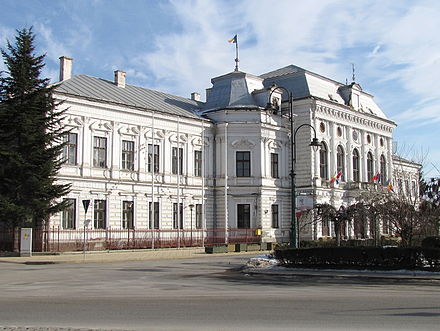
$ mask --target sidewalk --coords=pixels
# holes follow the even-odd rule
[[[150,260],[171,259],[196,258],[219,256],[243,255],[247,254],[252,255],[269,253],[266,251],[256,251],[233,253],[235,252],[214,254],[206,254],[204,248],[171,248],[169,249],[156,249],[134,250],[93,251],[87,252],[84,255],[83,252],[68,252],[57,255],[49,255],[37,254],[30,257],[0,257],[0,263],[36,264],[51,264],[74,263],[114,262]]]

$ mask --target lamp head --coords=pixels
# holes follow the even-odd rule
[[[320,146],[321,148],[321,144],[317,138],[315,138],[317,137],[313,138],[309,146],[311,146],[315,152],[316,151],[317,151]]]

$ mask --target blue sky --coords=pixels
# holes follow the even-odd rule
[[[240,70],[258,75],[291,64],[299,66],[341,82],[351,78],[351,62],[356,65],[356,80],[365,91],[374,95],[376,101],[388,117],[399,125],[394,134],[398,155],[424,163],[424,174],[429,177],[440,175],[440,147],[438,135],[440,120],[440,95],[438,85],[440,74],[440,0],[373,0],[369,1],[321,0],[300,1],[296,0],[176,0],[172,1],[134,0],[0,0],[1,19],[0,24],[0,47],[5,48],[7,39],[13,41],[16,29],[32,26],[36,34],[37,52],[46,54],[46,66],[44,74],[55,82],[58,78],[59,57],[63,55],[75,58],[73,74],[86,74],[111,80],[116,69],[127,71],[127,83],[146,87],[188,97],[192,91],[198,91],[204,96],[205,89],[211,86],[210,79],[234,70],[234,46],[226,41],[238,33],[240,49]],[[4,64],[0,62],[0,70],[5,70]]]

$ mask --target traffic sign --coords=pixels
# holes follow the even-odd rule
[[[90,204],[90,200],[82,200],[83,206],[85,210],[86,215],[87,213],[87,211]]]

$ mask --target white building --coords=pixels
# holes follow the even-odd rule
[[[381,187],[392,180],[396,172],[406,185],[413,185],[419,166],[405,160],[392,158],[392,134],[396,124],[387,118],[368,93],[355,83],[345,85],[295,66],[290,66],[258,76],[236,71],[212,79],[212,87],[206,90],[206,102],[201,102],[199,93],[193,93],[189,99],[126,84],[124,71],[116,71],[114,82],[79,74],[72,77],[72,58],[61,57],[60,82],[55,85],[54,98],[64,101],[60,108],[67,108],[64,124],[71,129],[64,153],[67,160],[59,175],[60,182],[73,184],[67,199],[71,199],[71,208],[53,217],[50,226],[72,229],[82,228],[85,217],[92,219],[91,228],[170,230],[174,229],[217,230],[216,236],[230,228],[229,239],[234,240],[234,229],[262,229],[262,242],[288,241],[291,221],[290,180],[291,158],[289,104],[281,86],[293,94],[294,129],[304,124],[312,125],[322,146],[317,152],[308,146],[315,133],[310,126],[301,127],[296,136],[296,185],[299,193],[312,193],[320,203],[327,202],[337,206],[351,204],[362,189]],[[304,238],[316,238],[332,234],[321,227],[307,229]],[[86,217],[82,205],[83,199],[92,201]],[[278,112],[266,108],[270,97]],[[382,185],[373,183],[373,177],[378,174]],[[331,181],[339,173],[338,181]]]

